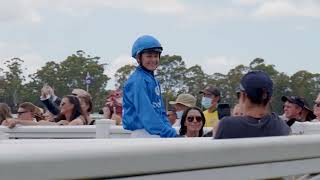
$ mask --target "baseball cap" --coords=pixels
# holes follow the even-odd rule
[[[209,85],[204,88],[204,89],[199,92],[199,94],[205,93],[210,94],[217,96],[221,96],[220,90],[212,85]]]
[[[291,97],[287,96],[282,96],[281,100],[284,102],[288,101],[289,102],[297,105],[302,108],[303,108],[307,107],[305,106],[305,102],[301,97],[295,96],[289,96]]]
[[[262,71],[250,71],[241,78],[240,85],[240,90],[246,92],[246,94],[250,97],[256,98],[260,96],[261,96],[261,89],[263,89],[266,91],[267,95],[267,97],[271,97],[273,93],[273,83],[269,75]]]
[[[179,104],[177,103],[184,105],[188,107],[192,107],[196,106],[196,99],[193,95],[189,94],[181,94],[177,97],[176,101],[171,101],[168,103],[173,105],[175,104]]]

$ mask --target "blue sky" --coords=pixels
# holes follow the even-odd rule
[[[299,70],[307,70],[317,74],[320,70],[319,37],[320,27],[320,0],[227,0],[223,1],[213,0],[184,1],[174,0],[155,1],[151,0],[17,0],[2,0],[0,4],[0,67],[4,67],[2,62],[13,57],[20,57],[25,61],[26,73],[33,73],[47,62],[51,60],[60,61],[80,49],[93,56],[101,56],[101,63],[109,63],[105,73],[112,77],[116,69],[126,64],[135,62],[130,56],[132,42],[140,35],[151,34],[157,37],[164,47],[164,54],[181,55],[189,67],[195,64],[200,64],[208,75],[217,72],[226,73],[230,69],[239,64],[247,64],[256,57],[264,58],[266,62],[276,65],[277,70],[291,74]],[[112,89],[114,82],[110,81],[107,86]]]

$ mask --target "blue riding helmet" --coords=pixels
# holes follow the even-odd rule
[[[139,37],[134,43],[132,49],[132,57],[135,58],[136,58],[136,56],[144,51],[148,50],[153,51],[155,51],[161,53],[163,49],[160,43],[157,39],[152,36],[148,35],[146,35]]]

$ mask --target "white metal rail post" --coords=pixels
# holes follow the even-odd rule
[[[96,138],[99,139],[110,138],[110,133],[111,135],[110,131],[111,127],[114,122],[113,120],[107,119],[100,119],[95,121],[96,125]]]

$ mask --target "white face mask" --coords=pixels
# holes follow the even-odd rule
[[[176,114],[178,119],[181,119],[183,114],[183,111],[177,111]]]
[[[202,97],[202,99],[201,103],[203,107],[207,109],[211,107],[212,103],[212,99],[207,97]]]

